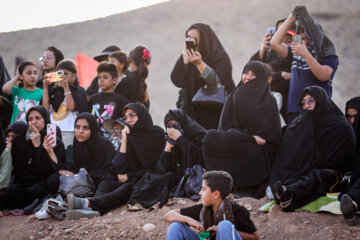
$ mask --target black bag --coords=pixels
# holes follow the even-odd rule
[[[95,192],[95,186],[94,182],[87,172],[85,168],[81,168],[78,174],[71,176],[68,175],[64,176],[65,175],[60,176],[60,181],[59,192],[62,196],[66,196],[68,194],[74,194],[74,196],[83,198],[93,196]]]
[[[196,107],[201,107],[199,108],[206,107],[218,107],[222,108],[225,102],[225,89],[224,85],[222,85],[217,77],[216,79],[217,83],[215,86],[211,86],[205,85],[201,87],[200,88],[195,95],[192,100],[192,104]]]
[[[200,199],[200,197],[199,193],[201,189],[202,185],[202,176],[204,172],[204,168],[200,165],[195,165],[191,168],[187,168],[184,173],[185,174],[180,181],[176,189],[174,194],[171,194],[171,197],[188,197],[193,200],[196,201]],[[184,183],[185,180],[185,185]]]

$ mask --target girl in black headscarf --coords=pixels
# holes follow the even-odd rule
[[[78,115],[75,121],[75,135],[73,145],[73,157],[74,161],[73,172],[65,171],[60,172],[63,175],[77,173],[81,168],[85,168],[94,181],[97,188],[95,195],[102,191],[102,187],[99,186],[101,182],[109,180],[116,180],[115,175],[113,171],[111,161],[116,153],[112,144],[107,138],[100,136],[98,124],[95,117],[89,113],[85,112]]]
[[[46,127],[50,122],[49,114],[43,106],[38,105],[29,109],[26,115],[26,119],[29,127],[26,134],[17,136],[12,140],[12,148],[11,152],[13,161],[13,174],[15,178],[14,183],[4,190],[0,192],[0,209],[9,208],[22,208],[33,202],[37,198],[41,198],[48,194],[57,192],[59,184],[59,170],[66,169],[65,164],[65,153],[64,146],[59,136],[56,137],[56,140],[53,140],[46,135]],[[50,147],[52,141],[56,141],[56,147]]]
[[[215,129],[217,128],[221,110],[218,106],[214,108],[210,107],[206,109],[204,108],[195,108],[192,104],[192,100],[194,96],[200,88],[202,86],[206,84],[210,86],[215,86],[219,82],[224,85],[227,93],[229,93],[234,89],[235,85],[232,78],[232,68],[230,59],[216,35],[209,25],[200,23],[195,23],[186,32],[185,37],[189,40],[194,42],[195,48],[191,49],[185,49],[173,68],[171,75],[171,79],[175,86],[181,88],[177,107],[180,108],[193,119],[199,123],[207,129]]]
[[[345,111],[346,116],[348,120],[351,124],[352,125],[356,135],[358,143],[357,144],[357,149],[359,149],[360,143],[360,97],[355,97],[347,101]]]
[[[197,164],[204,165],[203,163],[201,151],[201,142],[207,130],[188,116],[181,110],[169,110],[164,119],[165,128],[167,129],[167,134],[166,138],[167,140],[165,148],[161,156],[157,166],[158,171],[163,173],[171,171],[178,177],[182,177],[186,168],[190,168]]]
[[[243,196],[244,194],[259,198],[263,196],[265,185],[270,175],[270,167],[281,137],[280,121],[276,101],[272,95],[267,81],[269,76],[266,66],[262,63],[258,61],[251,61],[245,67],[242,76],[242,80],[227,99],[222,112],[218,130],[209,130],[203,140],[203,152],[204,162],[207,170],[224,170],[230,173],[233,177],[235,190]]]
[[[343,174],[351,170],[352,167],[356,141],[352,128],[340,110],[327,95],[326,91],[316,86],[306,87],[302,93],[299,104],[303,111],[299,117],[294,120],[288,127],[283,137],[282,142],[274,162],[272,170],[270,183],[274,194],[275,200],[279,201],[284,211],[292,211],[296,208],[303,206],[334,189],[342,178]]]

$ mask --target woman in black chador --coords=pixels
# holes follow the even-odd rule
[[[292,211],[297,208],[305,205],[321,196],[334,190],[342,178],[343,174],[351,170],[355,151],[356,141],[353,129],[340,110],[327,95],[326,91],[319,87],[312,86],[307,88],[302,92],[299,104],[302,109],[301,115],[292,122],[288,127],[284,135],[278,152],[276,156],[272,170],[270,183],[273,191],[275,200],[279,201],[284,211]]]
[[[64,145],[60,139],[61,135],[59,128],[57,128],[58,137],[56,137],[56,147],[51,147],[51,141],[55,141],[46,137],[46,132],[47,126],[50,122],[50,117],[48,111],[42,106],[38,105],[29,109],[26,115],[26,120],[28,125],[28,129],[26,134],[15,136],[12,141],[12,145],[13,175],[15,178],[14,183],[4,190],[0,191],[0,209],[8,208],[6,209],[22,208],[33,202],[35,199],[43,197],[50,193],[56,193],[59,185],[59,170],[66,169],[65,162],[65,152]]]
[[[266,184],[269,177],[271,164],[281,137],[280,121],[276,101],[270,91],[270,87],[268,81],[269,74],[265,65],[258,61],[251,61],[245,67],[242,76],[242,80],[227,99],[222,112],[218,130],[209,130],[203,141],[203,152],[204,162],[207,170],[224,170],[230,173],[234,180],[234,184],[235,190],[240,194],[237,196],[252,196],[258,198],[264,196]]]
[[[213,86],[220,82],[225,86],[225,91],[229,93],[234,89],[234,83],[232,77],[232,68],[230,59],[216,35],[209,25],[198,23],[191,26],[186,32],[186,41],[194,41],[194,48],[183,50],[182,54],[176,63],[171,74],[171,79],[175,86],[181,88],[177,107],[182,109],[188,115],[207,129],[216,129],[218,125],[221,110],[220,106],[205,108],[194,107],[192,103],[193,98],[201,86],[208,85]]]

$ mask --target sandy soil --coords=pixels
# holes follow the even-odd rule
[[[0,51],[10,72],[14,72],[14,59],[17,55],[36,60],[47,46],[54,45],[63,51],[66,58],[74,58],[76,53],[83,53],[92,57],[109,45],[116,44],[127,52],[138,43],[142,43],[149,47],[153,56],[148,81],[151,106],[150,111],[156,123],[162,126],[163,117],[170,107],[174,109],[178,91],[170,81],[170,73],[183,45],[185,30],[194,22],[204,22],[210,24],[219,37],[232,60],[234,81],[238,82],[243,67],[253,53],[257,51],[267,27],[273,26],[278,19],[287,16],[292,8],[300,3],[307,6],[310,12],[323,27],[326,33],[335,44],[340,62],[334,81],[334,100],[342,110],[347,99],[360,94],[360,85],[357,80],[360,73],[360,5],[357,0],[323,0],[311,1],[279,0],[275,1],[257,0],[226,0],[222,1],[212,0],[175,0],[126,13],[120,14],[97,20],[46,28],[6,33],[0,33]],[[0,217],[0,239],[163,239],[168,225],[162,219],[162,215],[169,208],[154,212],[143,211],[136,213],[127,212],[123,206],[102,217],[86,220],[58,222],[52,219],[39,221],[30,216],[12,217]],[[278,207],[268,214],[256,210],[267,201],[247,198],[240,201],[251,208],[251,215],[262,239],[360,239],[360,227],[347,227],[342,217],[324,213],[315,214],[306,212],[296,213],[282,213]],[[146,223],[152,223],[156,225],[155,231],[148,233],[143,232],[142,227]],[[186,204],[177,204],[171,208],[175,208],[191,205],[191,201],[187,200]]]

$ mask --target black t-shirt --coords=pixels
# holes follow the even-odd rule
[[[232,207],[233,212],[235,219],[235,226],[236,230],[243,232],[245,232],[251,234],[257,231],[255,226],[251,220],[250,218],[250,214],[244,207],[240,206],[236,203],[234,203]],[[181,216],[182,215],[187,216],[194,219],[195,220],[200,221],[200,213],[203,205],[202,204],[198,204],[193,206],[185,208],[180,209]]]
[[[88,105],[88,111],[95,116],[97,120],[100,125],[101,126],[105,120],[112,119],[116,119],[120,117],[122,113],[122,111],[124,107],[129,101],[123,96],[119,94],[113,93],[105,93],[101,92],[101,93],[93,95],[89,100]],[[101,127],[101,132],[104,134],[105,130]]]

